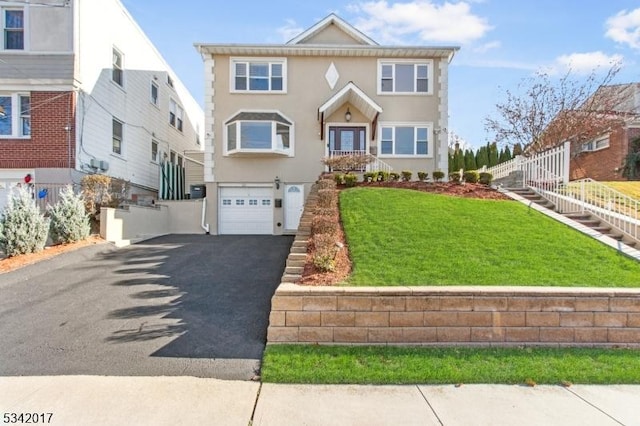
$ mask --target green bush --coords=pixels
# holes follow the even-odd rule
[[[491,173],[487,172],[482,172],[480,173],[479,174],[479,183],[486,185],[490,185],[492,181],[493,177]]]
[[[389,180],[393,182],[398,181],[399,181],[400,177],[400,174],[396,172],[390,172],[389,175]]]
[[[367,172],[363,174],[363,182],[373,182],[377,181],[378,173],[379,172]]]
[[[344,182],[344,177],[345,175],[341,173],[335,173],[334,176],[335,183],[338,185],[342,185],[346,182]]]
[[[60,191],[60,198],[54,206],[48,206],[47,210],[51,220],[50,225],[51,236],[54,243],[58,244],[74,242],[86,239],[90,233],[90,223],[88,214],[86,213],[84,197],[80,194],[75,194],[71,186],[70,184]]]
[[[312,239],[315,250],[313,257],[314,266],[323,272],[329,272],[334,271],[336,266],[335,257],[338,251],[338,247],[336,244],[336,239],[334,235],[328,234],[315,234]]]
[[[401,173],[402,176],[402,180],[406,182],[407,181],[411,181],[413,172],[407,170],[403,170]]]
[[[347,187],[353,187],[356,185],[357,181],[357,175],[349,173],[345,175],[344,176],[344,182]]]
[[[461,176],[459,172],[454,172],[449,175],[450,182],[451,181],[455,183],[460,183],[461,180]]]
[[[10,197],[7,205],[4,210],[0,215],[0,247],[8,257],[29,253],[34,253],[43,250],[48,236],[49,228],[49,219],[44,217],[40,212],[30,192],[23,188],[18,188]]]
[[[417,173],[417,174],[419,181],[426,181],[428,178],[428,172],[423,172],[421,171]]]
[[[385,171],[379,171],[378,174],[378,181],[380,181],[385,182],[390,180],[390,173]]]
[[[468,170],[463,173],[463,178],[465,182],[470,183],[477,183],[479,179],[479,175],[478,171],[474,170]]]
[[[444,178],[445,174],[444,172],[438,170],[433,172],[433,179],[437,182],[439,182]]]

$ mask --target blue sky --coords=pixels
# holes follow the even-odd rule
[[[595,68],[608,69],[611,61],[622,62],[622,69],[615,81],[622,83],[640,81],[640,2],[636,0],[489,0],[445,1],[428,0],[400,1],[324,1],[274,0],[267,2],[251,0],[236,1],[184,0],[178,4],[168,0],[121,0],[179,77],[199,102],[203,102],[203,69],[200,57],[193,47],[194,42],[221,43],[283,43],[333,11],[382,45],[457,45],[461,48],[450,66],[450,94],[449,101],[450,129],[470,145],[476,147],[487,142],[491,136],[484,131],[484,118],[495,113],[495,103],[502,99],[505,89],[517,90],[518,83],[540,70],[560,76],[569,69],[580,79]]]

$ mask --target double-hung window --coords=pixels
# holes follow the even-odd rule
[[[153,140],[152,139],[151,146],[151,161],[154,162],[158,162],[159,158],[158,159],[159,154],[158,149],[159,146],[157,141]]]
[[[0,93],[0,138],[28,138],[31,134],[31,109],[30,96],[27,94],[4,94]]]
[[[431,60],[415,61],[393,61],[381,60],[378,64],[378,94],[432,94],[432,74],[433,64]]]
[[[226,152],[230,154],[246,152],[247,153],[272,153],[288,155],[292,155],[292,147],[293,123],[282,115],[276,112],[241,112],[226,122]]]
[[[2,9],[2,15],[3,37],[4,40],[3,45],[4,50],[25,50],[25,28],[24,9]]]
[[[286,59],[250,59],[238,58],[231,60],[231,84],[232,92],[255,92],[282,93],[286,92]]]
[[[123,54],[114,47],[112,51],[112,80],[117,84],[122,87],[124,87]]]
[[[177,129],[177,130],[182,131],[183,129],[183,118],[184,112],[181,106],[172,99],[170,99],[169,112],[169,124]]]
[[[410,156],[433,157],[433,150],[431,138],[432,128],[432,124],[382,124],[381,127],[379,145],[379,156],[395,156],[406,157]]]
[[[158,84],[154,81],[151,81],[150,92],[150,101],[153,105],[158,106],[159,96],[159,88]]]
[[[595,151],[608,148],[610,144],[608,135],[591,141],[583,143],[581,149],[582,153],[583,152]]]
[[[123,152],[123,122],[122,122],[114,118],[112,120],[112,151],[114,154],[121,155]]]

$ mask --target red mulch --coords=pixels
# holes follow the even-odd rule
[[[417,181],[405,182],[378,182],[366,183],[358,182],[357,187],[364,187],[401,188],[461,197],[496,200],[510,200],[510,198],[499,192],[485,185],[468,183],[462,184],[453,183],[449,182],[445,183],[430,183]],[[345,245],[339,252],[336,258],[336,266],[335,271],[326,273],[318,270],[313,263],[313,246],[310,242],[307,254],[307,261],[299,284],[310,285],[335,285],[345,281],[350,276],[352,264],[348,254],[348,249],[342,228],[341,226],[336,239]],[[343,186],[338,188],[343,190]]]

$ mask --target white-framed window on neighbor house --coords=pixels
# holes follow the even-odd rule
[[[174,88],[174,82],[172,77],[168,74],[167,75],[167,85],[172,88]]]
[[[379,144],[378,155],[381,157],[433,157],[433,125],[430,123],[381,123],[379,134]]]
[[[225,150],[226,154],[243,153],[273,153],[293,156],[293,122],[278,112],[240,112],[225,122]]]
[[[378,94],[433,94],[433,60],[378,60]]]
[[[183,119],[184,111],[182,107],[174,100],[170,98],[169,111],[169,124],[173,127],[180,131],[184,130],[183,129]]]
[[[158,152],[159,145],[157,141],[153,140],[152,139],[151,146],[151,161],[155,163],[159,162],[159,150]]]
[[[180,155],[178,155],[177,158],[177,165],[182,167],[183,165],[183,157]]]
[[[176,164],[176,152],[172,150],[171,152],[170,150],[170,163],[174,165]]]
[[[123,140],[124,126],[123,122],[113,117],[112,122],[112,151],[114,154],[121,155],[123,154]]]
[[[1,18],[2,32],[2,39],[3,37],[2,48],[5,50],[25,50],[25,29],[26,25],[24,8],[0,8],[2,14]]]
[[[0,93],[0,138],[29,138],[31,134],[31,104],[29,95],[22,93],[8,93],[6,94]]]
[[[601,150],[609,147],[610,145],[609,135],[607,135],[602,137],[583,143],[581,147],[581,152],[588,152]]]
[[[159,102],[159,88],[158,84],[154,81],[151,81],[150,88],[150,101],[153,105],[158,106]]]
[[[270,59],[262,58],[232,58],[230,62],[231,69],[230,71],[231,79],[230,84],[231,92],[252,92],[275,93],[286,93],[287,88],[286,69],[287,62],[285,58]]]
[[[112,52],[112,80],[117,84],[122,87],[124,87],[124,66],[123,61],[124,63],[123,54],[117,48],[113,47]]]

